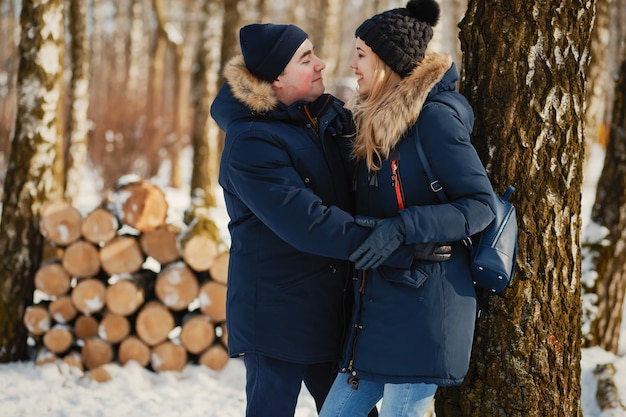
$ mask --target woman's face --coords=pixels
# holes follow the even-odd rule
[[[356,37],[355,52],[349,66],[354,70],[357,77],[358,89],[359,95],[366,96],[371,92],[374,81],[374,77],[376,64],[376,55],[368,45],[358,37]]]

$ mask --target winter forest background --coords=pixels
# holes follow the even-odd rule
[[[479,320],[470,371],[463,386],[439,391],[436,402],[436,416],[581,416],[581,349],[596,347],[617,356],[626,288],[626,64],[624,52],[626,5],[625,0],[440,0],[442,14],[430,50],[451,54],[463,74],[458,89],[468,98],[477,114],[473,140],[498,193],[513,183],[520,233],[516,280],[501,298],[480,293],[484,316]],[[2,210],[0,229],[0,363],[27,360],[27,332],[21,321],[25,310],[33,301],[33,276],[41,262],[44,243],[38,228],[40,208],[50,201],[80,202],[81,178],[93,174],[95,191],[104,199],[113,192],[120,177],[131,173],[147,180],[167,173],[166,187],[187,191],[195,213],[216,206],[220,190],[216,183],[222,136],[208,115],[208,108],[221,82],[220,68],[238,51],[238,28],[249,22],[294,23],[306,29],[327,67],[323,74],[328,91],[347,99],[353,86],[348,65],[354,43],[354,30],[363,19],[383,10],[404,5],[405,1],[331,0],[0,0],[0,175]],[[587,219],[582,218],[581,198],[590,151],[599,148],[605,156]],[[603,409],[625,412],[610,365],[598,373],[598,404]]]

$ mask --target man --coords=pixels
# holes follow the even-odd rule
[[[351,178],[342,164],[339,133],[354,133],[340,100],[326,94],[322,74],[325,64],[316,56],[307,34],[294,25],[254,24],[240,29],[241,55],[227,62],[224,72],[225,82],[211,107],[212,116],[226,133],[219,177],[230,219],[231,246],[227,300],[227,320],[229,354],[243,357],[246,368],[247,417],[293,417],[302,381],[306,385],[320,409],[337,372],[337,364],[350,310],[351,266],[347,259],[370,235],[370,230],[357,225],[351,214]],[[385,247],[379,261],[405,270],[412,264],[416,247],[399,244],[395,247]],[[399,245],[399,250],[387,257]]]

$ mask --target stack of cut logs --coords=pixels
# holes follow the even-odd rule
[[[156,185],[139,180],[119,185],[107,202],[84,216],[68,202],[47,203],[41,210],[40,227],[47,249],[40,267],[35,274],[35,294],[40,300],[26,309],[24,321],[38,352],[36,360],[41,363],[59,360],[89,371],[92,379],[107,380],[110,376],[106,369],[109,364],[124,364],[132,360],[157,372],[181,370],[190,361],[217,370],[222,369],[228,361],[226,346],[225,303],[228,255],[215,224],[205,215],[192,215],[193,220],[182,228],[166,222],[168,206],[163,192]]]

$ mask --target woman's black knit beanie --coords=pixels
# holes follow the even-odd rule
[[[438,3],[434,0],[409,0],[406,7],[386,11],[376,15],[364,21],[355,31],[355,36],[361,38],[386,64],[403,77],[408,76],[417,65],[424,58],[427,46],[433,35],[433,28],[439,20],[440,10]]]

